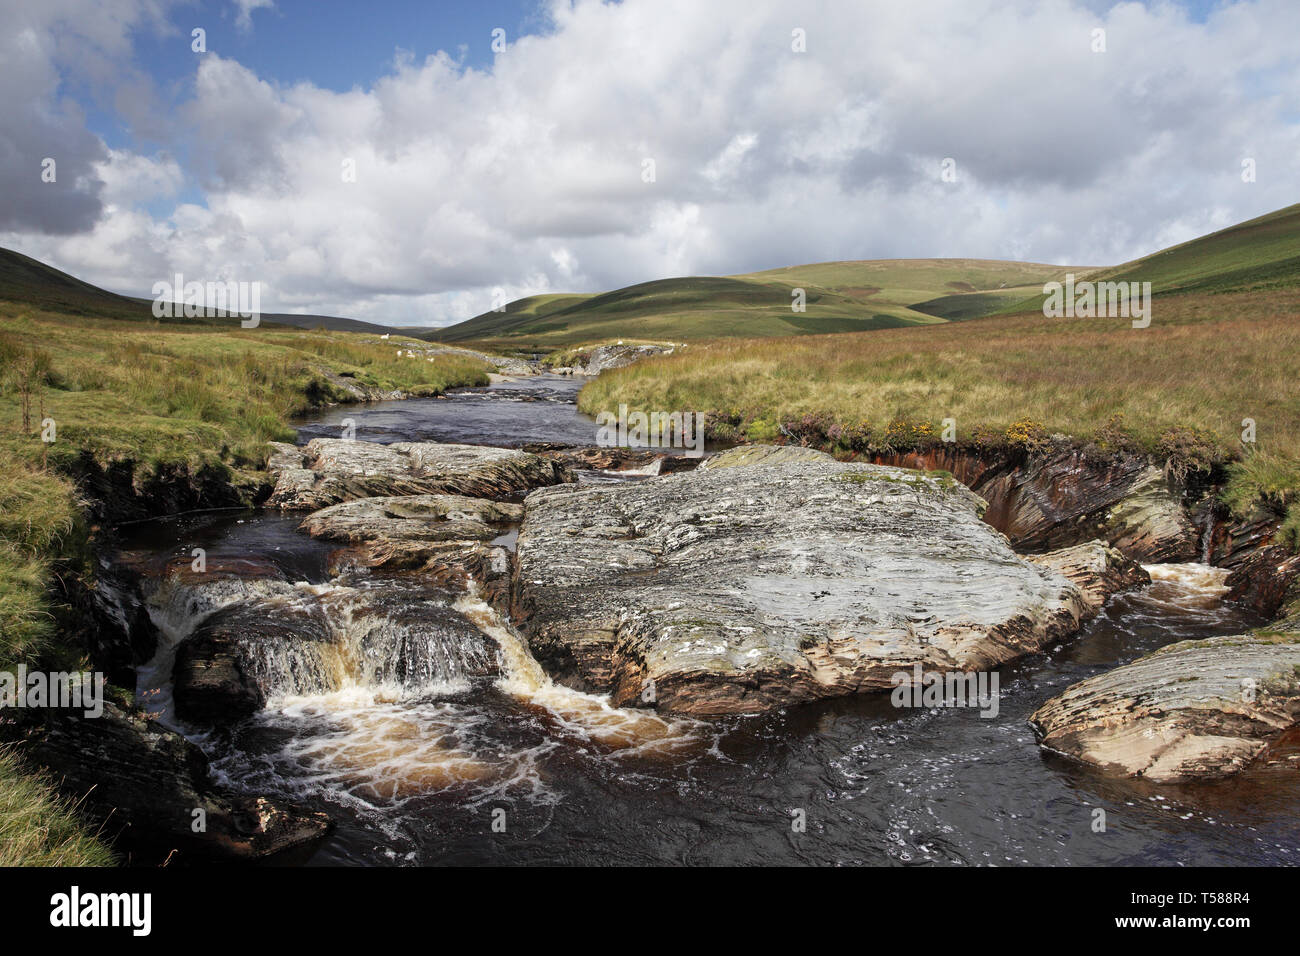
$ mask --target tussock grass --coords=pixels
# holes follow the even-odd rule
[[[71,803],[55,794],[45,774],[33,773],[12,751],[0,747],[0,866],[108,866],[114,864],[113,853],[86,826]]]

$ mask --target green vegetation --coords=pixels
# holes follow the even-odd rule
[[[490,312],[422,337],[449,342],[476,342],[488,347],[546,350],[601,340],[623,339],[685,341],[704,338],[778,336],[874,330],[940,322],[948,317],[911,306],[956,291],[995,290],[990,294],[1022,300],[1041,291],[1043,282],[1065,275],[1066,267],[1014,262],[952,259],[944,260],[888,260],[810,264],[730,277],[690,277],[656,280],[597,295],[536,295],[508,304],[503,312]],[[805,291],[805,312],[792,312],[792,293],[797,287]]]
[[[74,807],[54,794],[53,789],[43,775],[30,772],[15,754],[0,748],[0,866],[107,866],[114,862],[112,853],[97,837],[87,832]]]
[[[1300,280],[1300,203],[1108,270],[1101,270],[1089,279],[1151,281],[1155,295],[1194,291],[1216,293],[1294,288]]]
[[[61,670],[88,667],[83,651],[59,642],[50,586],[54,576],[93,574],[88,545],[91,533],[72,475],[87,465],[127,468],[137,486],[165,474],[215,473],[249,499],[264,482],[268,439],[292,440],[288,419],[320,403],[352,400],[350,387],[433,395],[455,385],[488,383],[488,366],[470,355],[442,354],[431,361],[397,355],[399,345],[412,341],[396,336],[387,341],[345,332],[312,332],[273,327],[242,330],[226,319],[155,321],[150,313],[138,314],[132,301],[103,293],[52,270],[46,287],[39,273],[25,267],[15,274],[0,267],[0,669],[21,663]],[[0,757],[0,863],[108,863],[103,846],[79,829],[74,812],[38,779],[21,774],[12,757]],[[54,422],[53,442],[42,441],[43,421]],[[28,298],[64,310],[33,307]]]
[[[196,320],[191,318],[155,318],[152,311],[152,300],[115,294],[99,288],[32,258],[7,249],[0,249],[0,299],[23,304],[40,311],[79,317],[124,319],[180,328],[192,327]],[[276,313],[261,315],[261,325],[265,327],[287,326],[299,328],[378,333],[400,331],[357,320],[331,316]],[[234,317],[206,319],[204,324],[222,328],[235,328],[238,321]],[[159,277],[171,282],[173,276]]]

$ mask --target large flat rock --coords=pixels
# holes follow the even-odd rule
[[[433,443],[398,443],[386,445],[352,440],[317,438],[300,448],[282,443],[272,443],[273,452],[268,465],[278,482],[267,504],[289,510],[316,510],[356,498],[434,494],[445,494],[504,500],[535,488],[575,480],[564,465],[523,451],[468,445]]]
[[[1046,747],[1113,774],[1164,783],[1220,778],[1240,771],[1265,754],[1300,723],[1300,633],[1243,635],[1179,642],[1137,660],[1074,685],[1030,716]]]
[[[976,670],[994,667],[1072,632],[1099,604],[1057,569],[1020,558],[1002,535],[980,520],[983,502],[951,477],[867,464],[844,464],[819,454],[748,454],[731,464],[624,485],[555,487],[534,492],[526,500],[511,609],[536,655],[554,676],[575,686],[610,691],[616,704],[651,703],[663,710],[707,714],[754,712],[807,700],[891,688],[891,676],[919,664],[928,670]],[[1100,567],[1127,561],[1098,543]]]

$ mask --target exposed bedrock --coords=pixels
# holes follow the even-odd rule
[[[161,859],[173,848],[200,856],[230,859],[258,859],[315,841],[331,828],[327,816],[253,795],[233,793],[210,784],[207,759],[195,743],[132,712],[106,702],[102,716],[91,719],[55,712],[47,720],[29,727],[26,741],[31,757],[51,770],[62,792],[81,803],[82,808],[102,824],[106,834],[123,839],[125,847],[147,848]],[[199,810],[205,828],[195,829]]]
[[[174,701],[178,717],[200,724],[224,724],[249,716],[276,696],[327,693],[352,683],[404,693],[500,672],[498,647],[453,607],[458,594],[415,576],[345,575],[326,585],[293,583],[271,577],[236,582],[209,574],[170,579],[149,598],[156,617],[178,641],[172,673]]]
[[[873,461],[902,467],[945,470],[990,502],[986,520],[1005,533],[1018,550],[1039,551],[1102,538],[1137,560],[1152,562],[1192,561],[1198,556],[1198,533],[1162,472],[1140,457],[1095,456],[1078,447],[1062,445],[1041,454],[980,453],[954,446],[935,447],[921,452],[901,452],[875,455]]]
[[[662,710],[707,714],[754,712],[806,700],[891,688],[891,676],[919,664],[927,670],[977,670],[996,666],[1071,633],[1098,608],[1105,593],[1144,577],[1124,556],[1098,542],[1056,561],[1031,562],[1015,554],[1005,537],[979,519],[984,502],[951,477],[858,463],[849,465],[801,448],[762,452],[737,449],[711,461],[708,468],[621,485],[567,486],[537,490],[526,499],[511,609],[536,655],[554,676],[575,686],[610,691],[616,704],[652,703]]]
[[[578,356],[577,362],[573,366],[554,370],[559,374],[577,374],[595,376],[605,371],[626,366],[643,359],[672,354],[675,350],[675,346],[644,344],[634,345],[621,343],[599,346]]]
[[[574,480],[564,465],[529,453],[509,449],[440,443],[398,443],[386,445],[348,439],[315,439],[301,448],[283,443],[272,443],[273,452],[268,466],[276,478],[276,487],[267,504],[290,510],[315,510],[356,498],[399,495],[447,494],[503,500],[540,487]]]
[[[1074,685],[1039,708],[1031,717],[1045,747],[1116,775],[1141,778],[1158,783],[1177,783],[1218,778],[1232,774],[1268,757],[1295,737],[1300,715],[1300,631],[1222,637],[1176,643],[1137,660]]]

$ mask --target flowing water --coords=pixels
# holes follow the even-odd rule
[[[547,678],[510,625],[477,596],[403,592],[395,582],[372,581],[390,625],[356,636],[361,587],[326,584],[324,547],[294,530],[300,518],[248,513],[193,516],[141,525],[128,538],[127,548],[169,558],[204,546],[211,561],[266,559],[303,600],[323,610],[343,652],[327,686],[302,687],[284,676],[272,678],[268,708],[227,731],[196,735],[227,785],[289,798],[329,813],[339,824],[333,835],[295,861],[309,864],[574,863],[1046,864],[1282,864],[1300,862],[1300,777],[1291,766],[1266,767],[1224,782],[1175,787],[1109,779],[1038,749],[1026,716],[1072,683],[1177,640],[1238,632],[1258,622],[1222,600],[1224,572],[1204,565],[1152,566],[1152,586],[1119,596],[1079,635],[1002,670],[998,716],[985,719],[976,708],[895,709],[886,695],[834,700],[764,715],[711,720],[666,719],[555,685]],[[350,416],[361,439],[466,441],[505,445],[534,441],[591,441],[595,426],[571,405],[578,383],[545,377],[448,398],[335,410],[302,427],[302,440],[334,431]],[[140,681],[144,700],[166,701],[171,645],[193,626],[194,604],[183,596],[155,600],[154,620],[168,639]],[[399,654],[414,641],[444,663],[400,680],[377,678],[366,657]],[[452,612],[471,624],[480,644],[444,624]],[[1106,810],[1106,832],[1092,832],[1096,808]],[[494,657],[484,674],[483,646]],[[444,622],[429,632],[429,614]]]

